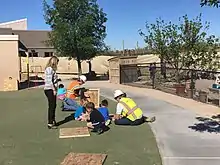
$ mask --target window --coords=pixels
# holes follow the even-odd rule
[[[45,52],[44,55],[44,57],[49,57],[53,56],[53,52]]]
[[[28,55],[29,53],[29,57],[38,57],[38,52],[29,52]]]

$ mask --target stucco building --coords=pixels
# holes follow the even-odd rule
[[[43,30],[28,30],[27,24],[27,19],[22,19],[20,20],[12,21],[4,23],[0,23],[0,35],[18,35],[19,37],[20,42],[21,42],[25,45],[28,50],[29,57],[49,57],[53,55],[54,54],[54,50],[53,47],[46,44],[46,41],[48,41],[48,33],[51,31]]]
[[[0,23],[0,51],[1,59],[1,63],[5,63],[0,67],[1,70],[0,75],[0,90],[3,90],[3,81],[8,78],[12,76],[14,81],[19,82],[26,79],[25,76],[27,77],[27,60],[29,65],[29,70],[31,74],[42,74],[47,61],[50,56],[55,55],[55,49],[51,46],[50,46],[45,42],[49,40],[48,33],[51,31],[45,30],[28,30],[28,24],[27,19],[19,19],[21,20],[12,21],[4,23]],[[64,57],[60,57],[60,60],[58,68],[58,73],[71,74],[77,73],[77,64],[75,60],[69,60]],[[105,56],[101,56],[93,59],[92,64],[92,69],[98,74],[102,74],[108,72],[108,61],[107,61],[110,57]],[[88,65],[86,62],[82,62],[82,69],[83,73],[88,73]],[[14,65],[15,61],[14,60],[18,61],[18,65]],[[11,72],[13,70],[13,75]],[[18,77],[14,75],[19,75]],[[19,87],[17,85],[16,89]],[[7,43],[7,46],[4,45]],[[8,70],[11,70],[10,73]],[[16,45],[17,43],[17,49]]]

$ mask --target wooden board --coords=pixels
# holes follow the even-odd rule
[[[90,136],[90,135],[89,131],[87,127],[79,127],[75,128],[62,128],[60,129],[60,133],[59,138],[67,138],[82,137],[86,137]]]
[[[103,165],[104,162],[107,156],[106,154],[96,154],[80,153],[69,153],[65,158],[61,164],[62,165]]]
[[[122,65],[126,65],[137,64],[137,57],[132,58],[120,59],[120,64]]]
[[[90,97],[88,100],[89,100],[89,101],[94,103],[96,108],[98,108],[100,104],[100,89],[90,89],[84,93]]]

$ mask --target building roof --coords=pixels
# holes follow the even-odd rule
[[[0,23],[0,28],[12,28],[14,30],[27,30],[27,18],[23,18],[25,19],[21,19],[7,22]]]
[[[11,35],[12,33],[12,29],[10,28],[0,28],[0,35]]]
[[[19,37],[22,43],[24,43],[27,48],[29,49],[34,48],[32,49],[37,48],[54,48],[51,46],[49,46],[46,44],[46,40],[47,42],[49,38],[48,33],[51,31],[41,30],[14,30],[11,32],[17,35],[19,35]]]

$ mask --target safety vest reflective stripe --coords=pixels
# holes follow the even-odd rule
[[[71,89],[69,90],[73,91],[77,89],[80,89],[80,85],[77,85],[75,86]]]
[[[70,94],[74,94],[74,91],[70,90],[67,90],[67,93]]]
[[[134,119],[137,119],[137,117],[134,113],[134,111],[138,109],[138,107],[136,106],[132,108],[131,108],[124,102],[120,101],[119,103],[121,103],[128,111],[126,114],[126,116],[132,115]]]

